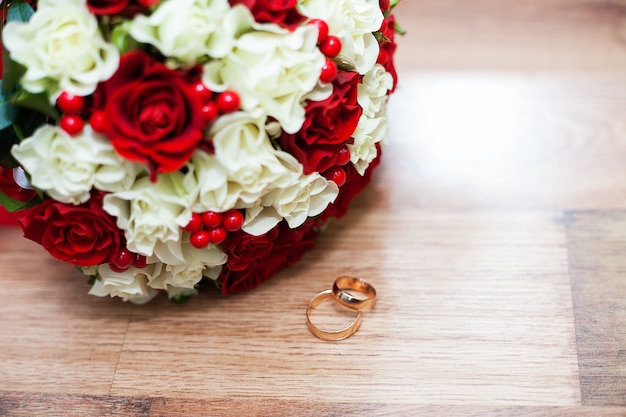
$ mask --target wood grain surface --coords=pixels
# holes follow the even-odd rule
[[[398,60],[401,83],[390,102],[391,132],[382,163],[369,188],[355,200],[346,218],[332,222],[300,263],[284,271],[252,292],[225,298],[209,289],[186,304],[176,305],[161,297],[142,307],[89,296],[85,277],[69,266],[57,262],[13,228],[0,228],[0,416],[467,416],[626,416],[626,2],[591,0],[403,0],[397,15],[409,32],[400,45]],[[342,342],[326,342],[311,336],[305,324],[305,309],[310,298],[343,274],[362,276],[376,287],[379,299],[373,310],[365,312],[360,330]],[[320,311],[320,319],[350,320],[341,311]]]

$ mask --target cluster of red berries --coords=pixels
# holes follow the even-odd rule
[[[327,57],[322,69],[320,76],[320,80],[325,83],[332,82],[336,76],[338,71],[337,66],[332,59],[336,57],[340,54],[342,47],[341,40],[335,36],[329,35],[329,29],[328,25],[324,20],[318,19],[312,19],[307,23],[314,26],[318,29],[318,46],[321,52]]]
[[[244,219],[242,214],[239,210],[232,209],[223,213],[210,211],[202,213],[193,213],[190,222],[182,229],[190,234],[190,242],[193,247],[200,249],[206,248],[210,244],[221,244],[226,238],[228,232],[235,232],[241,229]]]
[[[229,90],[216,94],[208,88],[199,80],[193,87],[194,91],[199,95],[203,104],[201,111],[205,121],[208,124],[213,122],[222,114],[232,113],[238,110],[241,102],[240,97],[236,92]]]
[[[342,167],[349,163],[351,157],[349,148],[344,144],[339,150],[337,155],[337,159],[335,165],[322,173],[325,178],[334,182],[340,187],[344,185],[347,179],[347,175],[345,171]]]
[[[85,122],[80,115],[84,108],[86,102],[84,97],[71,94],[63,91],[56,101],[57,106],[63,114],[60,119],[59,124],[62,129],[72,136],[76,135],[84,129]]]
[[[144,268],[147,264],[147,260],[145,256],[134,253],[130,251],[126,248],[123,248],[111,262],[109,262],[109,266],[111,270],[117,273],[121,273],[126,271],[132,266],[139,268]]]

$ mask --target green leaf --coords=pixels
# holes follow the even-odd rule
[[[10,95],[2,92],[0,95],[0,130],[1,130],[13,125],[14,121],[16,117],[16,110],[14,105],[10,99]],[[3,83],[3,80],[0,80],[0,87]]]
[[[25,209],[34,207],[42,202],[41,198],[37,195],[27,202],[23,202],[12,198],[0,191],[0,204],[9,212],[14,212]]]
[[[394,26],[394,29],[397,34],[402,35],[406,35],[406,30],[402,27],[396,22]]]
[[[88,285],[92,285],[93,286],[97,280],[100,280],[100,277],[97,275],[93,275],[89,277],[88,281]]]
[[[2,54],[3,70],[2,81],[3,79],[2,89],[2,93],[6,94],[13,90],[16,87],[25,71],[25,67],[19,64],[12,59],[7,49],[3,47]]]
[[[20,134],[18,143],[25,138],[32,136],[35,131],[41,126],[47,123],[48,117],[41,113],[28,109],[20,108],[18,114],[14,128],[19,126],[19,134]]]
[[[32,94],[21,90],[15,98],[14,102],[21,107],[31,109],[51,117],[56,120],[60,117],[60,116],[57,110],[50,102],[48,98],[47,94],[43,93],[36,94]]]
[[[7,18],[7,22],[18,22],[22,23],[24,22],[28,22],[34,13],[33,8],[24,0],[12,0],[10,5],[8,9]]]
[[[13,157],[11,153],[11,149],[15,143],[19,143],[19,139],[15,132],[14,128],[12,126],[0,130],[0,166],[7,168],[13,168],[19,165]]]
[[[186,303],[188,301],[192,298],[192,294],[186,294],[182,293],[174,296],[170,299],[173,303],[180,304]]]

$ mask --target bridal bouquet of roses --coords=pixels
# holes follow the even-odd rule
[[[395,26],[393,12],[394,0],[20,0],[2,2],[5,23],[2,33],[4,65],[0,111],[0,202],[10,211],[22,210],[18,221],[26,237],[42,245],[53,257],[74,265],[91,278],[91,295],[116,297],[142,304],[162,290],[177,301],[196,293],[202,280],[213,280],[224,294],[250,290],[282,268],[299,260],[305,250],[313,247],[313,238],[330,218],[345,215],[349,201],[365,187],[378,163],[387,131],[386,102],[397,81],[393,63]]]

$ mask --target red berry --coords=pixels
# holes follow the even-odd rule
[[[96,111],[90,116],[89,123],[94,131],[100,133],[104,133],[107,128],[107,122],[106,113],[103,111]]]
[[[222,224],[225,230],[229,232],[233,232],[237,231],[241,228],[243,224],[244,218],[241,212],[237,210],[228,210],[224,215],[223,219]]]
[[[221,113],[231,113],[239,109],[240,103],[240,97],[236,92],[227,90],[218,95],[217,100],[217,107]]]
[[[202,107],[201,111],[206,123],[211,123],[215,121],[218,117],[219,115],[219,110],[217,104],[213,102],[208,102]]]
[[[132,266],[135,260],[135,254],[131,252],[128,249],[124,248],[120,250],[120,251],[116,257],[109,265],[117,268],[123,271],[127,270],[131,266]],[[118,272],[120,271],[115,271]]]
[[[147,260],[146,256],[136,254],[135,261],[134,259],[133,266],[140,269],[146,267],[147,265]]]
[[[83,109],[85,105],[85,101],[84,97],[71,94],[67,92],[62,92],[58,98],[56,103],[60,110],[65,113],[76,114],[80,113]]]
[[[338,56],[341,51],[342,45],[341,41],[338,37],[334,36],[328,36],[320,45],[320,49],[323,54],[327,57],[332,58]]]
[[[80,116],[72,114],[64,114],[61,118],[59,123],[61,128],[66,131],[69,135],[73,136],[76,135],[82,131],[84,127],[84,120]]]
[[[202,214],[202,221],[207,228],[215,228],[220,226],[222,222],[222,217],[223,219],[222,213],[210,211],[208,211]]]
[[[342,168],[338,167],[334,167],[324,172],[324,176],[328,179],[334,182],[340,187],[344,185],[346,181],[347,177],[345,172]]]
[[[344,145],[339,149],[337,158],[336,165],[341,166],[345,165],[350,161],[350,157],[351,157],[349,148],[345,145]]]
[[[210,244],[211,243],[215,244],[219,244],[221,243],[226,239],[227,233],[225,229],[221,227],[217,227],[208,231]]]
[[[202,103],[206,103],[210,102],[213,98],[213,92],[204,84],[200,81],[197,81],[193,86],[194,91],[200,96]]]
[[[197,213],[193,213],[191,218],[189,222],[183,229],[185,231],[189,233],[193,233],[198,231],[201,230],[202,226],[202,219],[201,215]]]
[[[325,83],[328,83],[333,81],[337,74],[337,67],[335,63],[331,59],[327,58],[325,63],[322,68],[320,76],[320,80]]]
[[[320,43],[324,41],[327,37],[329,32],[329,28],[327,23],[323,20],[319,19],[312,19],[307,23],[310,25],[316,26],[318,30],[318,43]]]
[[[201,249],[208,247],[207,246],[210,242],[209,232],[208,232],[204,230],[201,230],[194,233],[190,235],[190,244],[196,248]]]

